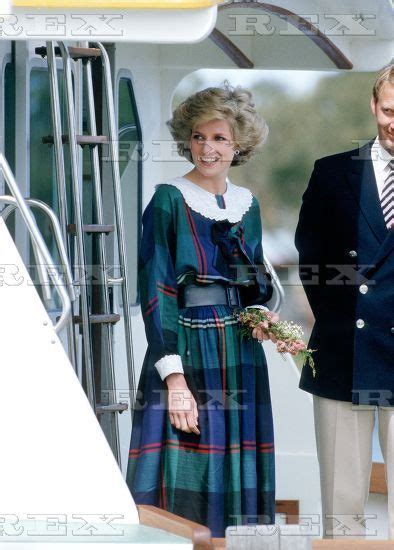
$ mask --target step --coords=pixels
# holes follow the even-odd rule
[[[92,146],[101,145],[109,143],[109,140],[108,136],[102,135],[93,136],[91,135],[77,135],[76,138],[77,144],[81,145],[82,147],[87,145]],[[47,135],[42,138],[42,144],[48,144],[52,145],[54,142],[54,135]],[[69,135],[64,135],[63,133],[62,138],[62,144],[69,144]]]
[[[75,60],[81,59],[86,61],[87,60],[93,60],[101,57],[101,53],[100,49],[96,48],[71,47],[70,47],[68,47],[68,51],[71,58]],[[43,58],[47,57],[47,48],[44,46],[35,48],[35,53]],[[55,47],[55,55],[61,58],[61,52],[60,47]]]
[[[114,232],[115,228],[114,224],[87,224],[83,226],[83,231],[88,234],[103,234],[101,233],[108,234]],[[76,224],[67,224],[67,232],[71,234],[76,234]]]
[[[128,404],[126,403],[114,403],[108,405],[96,404],[96,414],[100,414],[109,413],[119,412],[120,414],[125,411],[128,410]]]
[[[84,60],[92,59],[93,60],[101,57],[101,50],[98,48],[75,47],[68,47],[68,51],[71,58],[75,60],[81,59]]]
[[[121,319],[119,314],[112,313],[110,314],[93,314],[89,315],[90,324],[116,324]],[[77,315],[72,317],[75,324],[82,324],[82,316]]]

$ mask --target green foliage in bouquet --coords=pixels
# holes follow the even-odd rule
[[[260,330],[260,334],[264,334],[272,340],[276,345],[277,351],[282,354],[289,353],[295,356],[300,356],[305,364],[308,364],[312,371],[314,378],[316,375],[316,371],[314,361],[312,355],[315,350],[309,349],[302,339],[303,333],[301,326],[297,325],[291,321],[279,321],[278,314],[259,308],[249,308],[236,311],[234,315],[240,324],[240,332],[242,337],[252,338],[254,329]]]

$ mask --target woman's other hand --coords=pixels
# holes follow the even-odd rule
[[[179,373],[175,373],[167,376],[165,380],[168,388],[168,411],[171,424],[178,429],[190,433],[200,434],[198,427],[198,411],[197,404],[193,396],[186,383],[184,375]]]

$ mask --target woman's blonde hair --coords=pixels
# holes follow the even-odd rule
[[[240,86],[233,88],[226,81],[222,87],[209,87],[190,96],[185,100],[174,110],[172,119],[166,122],[173,138],[177,143],[178,153],[192,162],[189,144],[193,130],[198,125],[216,119],[227,120],[231,129],[235,148],[240,152],[234,156],[231,166],[235,166],[243,164],[249,159],[266,140],[268,133],[268,126],[256,111],[251,92]]]

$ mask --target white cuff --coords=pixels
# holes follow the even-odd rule
[[[262,305],[256,304],[258,305],[254,305],[248,306],[244,309],[252,308],[257,309],[261,309],[266,311],[270,311],[268,307]]]
[[[175,373],[179,373],[183,374],[184,372],[180,355],[172,354],[174,355],[166,355],[156,362],[155,366],[161,379],[163,380],[169,375]]]

